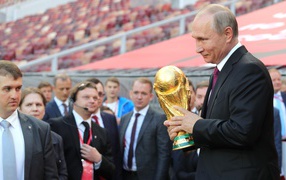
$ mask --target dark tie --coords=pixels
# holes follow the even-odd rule
[[[132,128],[131,137],[129,149],[128,156],[128,164],[127,164],[130,170],[132,167],[132,165],[133,151],[134,153],[133,149],[135,137],[136,130],[138,117],[140,116],[140,113],[136,113],[135,116],[135,120]]]
[[[85,127],[84,136],[83,140],[85,144],[88,142],[89,136],[90,127],[88,123],[88,122],[83,121],[82,123]]]
[[[61,104],[64,106],[64,114],[65,116],[68,115],[68,109],[66,104],[65,103]]]
[[[1,125],[4,129],[2,136],[2,153],[3,171],[3,178],[6,180],[17,180],[17,169],[16,164],[15,151],[13,139],[12,135],[9,129],[10,124],[8,121],[4,120],[1,123]]]
[[[212,86],[212,90],[213,90],[217,81],[219,73],[220,72],[217,67],[214,68],[213,77]]]
[[[95,114],[93,117],[92,115],[92,119],[96,124],[100,125],[99,122],[98,118]]]

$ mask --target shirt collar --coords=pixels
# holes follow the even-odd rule
[[[76,123],[77,127],[79,127],[83,121],[88,122],[89,126],[91,127],[91,117],[86,120],[85,120],[74,110],[72,111],[75,118]]]
[[[242,46],[242,45],[239,41],[231,50],[225,57],[226,58],[222,58],[224,59],[218,64],[217,65],[218,70],[221,71],[225,64],[229,58],[238,48]]]
[[[7,121],[11,124],[12,127],[15,127],[17,122],[16,122],[18,118],[17,119],[18,115],[18,111],[16,109],[9,117],[5,119]],[[1,123],[4,119],[1,117],[0,116],[0,121]]]
[[[68,99],[65,101],[64,102],[60,100],[55,96],[54,99],[58,107],[62,106],[63,102],[64,103],[68,106],[69,104],[69,100]]]
[[[281,91],[277,91],[279,92],[275,93],[275,95],[280,96],[281,96]]]
[[[140,113],[140,115],[146,116],[148,109],[149,109],[149,105],[147,105],[147,106],[139,111],[137,112],[134,108],[134,116],[136,113]]]

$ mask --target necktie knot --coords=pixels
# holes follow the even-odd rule
[[[8,121],[4,120],[1,122],[1,126],[5,129],[3,130],[7,130],[9,128],[10,124]]]
[[[215,75],[219,75],[219,71],[220,72],[216,66],[214,69],[213,75],[214,74]]]
[[[99,125],[99,123],[97,115],[93,115],[92,118],[93,121]]]
[[[84,128],[89,129],[89,125],[88,122],[83,121],[82,124],[86,127]]]
[[[214,89],[216,83],[218,78],[219,72],[220,72],[216,66],[214,69],[213,76],[212,89]]]
[[[140,113],[136,113],[135,116],[136,120],[140,115]]]

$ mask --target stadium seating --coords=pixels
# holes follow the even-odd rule
[[[42,14],[34,15],[12,22],[0,24],[0,37],[0,59],[11,60],[19,63],[21,61],[27,62],[42,57],[70,48],[116,34],[153,23],[164,19],[173,17],[190,12],[208,3],[222,2],[222,0],[200,0],[193,6],[190,5],[183,9],[173,9],[169,3],[154,5],[147,5],[135,7],[130,7],[130,0],[80,0],[50,9]],[[115,42],[97,47],[90,51],[84,51],[76,53],[60,59],[58,64],[60,69],[72,67],[96,61],[119,54],[120,44],[120,40]],[[127,39],[127,51],[129,51],[153,44],[179,35],[178,23],[173,23],[145,31],[132,36]],[[245,2],[241,3],[237,3],[237,13],[242,14],[270,3],[270,0],[244,0]],[[34,68],[27,71],[43,71],[50,70],[50,64],[48,63]],[[186,31],[190,31],[189,23],[193,20],[187,18]]]

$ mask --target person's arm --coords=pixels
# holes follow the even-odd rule
[[[43,127],[43,130],[45,134],[44,139],[41,140],[45,142],[43,142],[41,143],[45,146],[43,148],[44,152],[44,179],[47,180],[58,180],[58,174],[55,157],[55,153],[53,147],[51,136],[50,126],[47,123],[45,126],[45,130]]]
[[[268,133],[266,132],[262,132],[265,124],[271,125],[271,119],[273,119],[273,106],[271,106],[273,99],[273,89],[265,72],[259,66],[252,64],[246,64],[246,63],[229,73],[225,83],[221,88],[217,98],[214,102],[213,108],[211,114],[211,119],[198,120],[195,124],[193,130],[194,141],[197,147],[214,147],[243,148],[250,147],[261,137],[262,133]]]
[[[156,141],[157,139],[156,145],[157,143],[157,166],[156,173],[154,179],[161,180],[163,180],[168,179],[169,167],[171,160],[172,143],[169,138],[168,134],[167,129],[163,124],[163,123],[166,118],[166,116],[162,114],[162,115],[159,116],[154,120],[158,121],[157,126]]]
[[[102,130],[104,130],[101,135],[103,136],[102,141],[101,147],[103,147],[100,150],[96,148],[86,144],[83,144],[81,148],[81,155],[86,159],[96,164],[95,173],[107,179],[111,179],[115,174],[115,166],[113,163],[113,158],[112,153],[111,142],[109,137],[105,129]]]
[[[62,161],[58,164],[60,164],[58,168],[59,178],[59,180],[67,180],[68,178],[67,168],[64,154],[63,142],[61,137],[59,135],[59,142],[58,144],[59,148],[58,146],[59,160]]]

